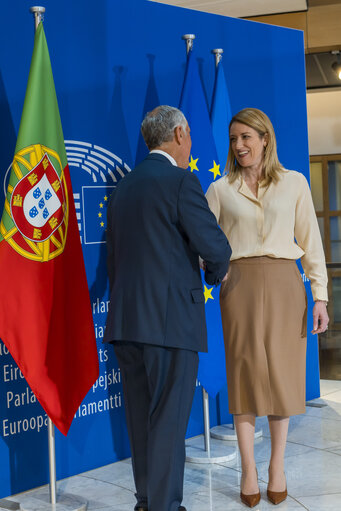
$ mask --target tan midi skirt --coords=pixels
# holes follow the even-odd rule
[[[288,416],[305,413],[306,324],[307,303],[304,285],[295,261],[287,259],[276,259],[264,256],[239,259],[231,262],[227,280],[221,285],[220,300],[226,356],[229,405],[229,411],[233,414],[244,414]]]

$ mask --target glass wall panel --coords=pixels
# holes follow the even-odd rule
[[[331,262],[341,262],[341,217],[330,217],[330,235],[331,257]]]
[[[322,162],[310,162],[310,171],[311,189],[314,205],[316,211],[323,211],[323,195],[322,172]]]
[[[331,211],[340,210],[341,208],[341,161],[328,161],[328,177],[329,199],[329,208]]]
[[[334,313],[333,323],[341,323],[341,277],[333,277],[332,280],[333,305],[333,309]]]

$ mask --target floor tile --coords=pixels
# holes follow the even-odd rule
[[[324,400],[328,401],[329,402],[341,404],[341,390],[337,390],[339,391],[332,392],[327,394],[328,395],[323,396]]]
[[[204,489],[217,490],[229,487],[239,486],[240,473],[237,471],[225,466],[215,465],[207,465],[203,466],[200,464],[186,463],[185,472],[185,478],[184,493],[186,494],[198,492]]]
[[[101,509],[106,506],[109,506],[115,503],[115,505],[135,502],[133,491],[130,491],[118,485],[82,476],[75,476],[61,481],[58,485],[58,491],[81,496],[88,500],[88,509],[91,510]]]
[[[341,444],[338,448],[330,449],[328,449],[328,451],[338,455],[341,456]]]
[[[240,493],[239,488],[227,488],[224,490],[208,492],[203,491],[192,495],[191,500],[184,500],[184,504],[189,511],[244,511],[248,508],[240,501]],[[266,499],[266,485],[261,483],[260,486],[261,496],[261,500],[259,504],[253,508],[256,511],[274,511],[274,506]],[[303,511],[305,508],[298,502],[293,499],[289,496],[286,501],[281,504],[277,509],[280,511]]]
[[[341,390],[341,381],[333,380],[325,380],[321,379],[320,382],[320,389],[321,397],[322,397],[332,392],[336,391]]]
[[[135,490],[132,467],[130,459],[117,463],[114,463],[106,466],[83,473],[81,476],[102,481],[113,484],[119,485],[119,486],[134,492]]]
[[[289,428],[288,441],[290,442],[320,449],[329,449],[334,447],[338,447],[341,443],[341,429],[339,420],[331,419],[323,420],[323,418],[307,415],[299,415],[291,418]]]
[[[341,482],[340,478],[341,470],[341,457],[328,451],[318,450],[311,450],[310,452],[291,458],[285,459],[285,469],[287,480],[288,493],[299,501],[301,501],[301,497],[305,497],[315,495],[333,494],[341,492]],[[257,463],[259,478],[267,482],[268,480],[268,465],[265,463]]]
[[[315,403],[323,405],[321,408],[317,407],[312,407],[306,406],[306,416],[312,416],[319,417],[323,419],[330,419],[338,421],[341,421],[341,403],[336,403],[332,401],[328,401],[327,399],[321,399],[313,401]]]
[[[317,495],[310,497],[305,497],[300,499],[302,504],[310,511],[339,511],[341,508],[341,491],[340,493],[331,495],[323,495],[321,496]]]

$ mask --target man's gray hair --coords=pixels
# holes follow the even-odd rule
[[[141,125],[141,131],[146,144],[149,150],[152,150],[166,142],[172,141],[174,136],[174,131],[176,127],[181,126],[185,132],[186,131],[187,123],[185,116],[179,109],[166,105],[162,105],[147,113]]]

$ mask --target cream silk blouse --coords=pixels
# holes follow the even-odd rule
[[[265,256],[276,258],[296,259],[300,258],[305,274],[310,280],[314,300],[328,300],[327,289],[327,274],[322,242],[309,186],[304,175],[298,172],[285,170],[277,183],[266,186],[259,184],[258,197],[253,194],[240,175],[234,183],[230,184],[226,175],[213,182],[208,189],[206,195],[209,205],[223,231],[227,237],[232,249],[232,260],[246,257]]]

